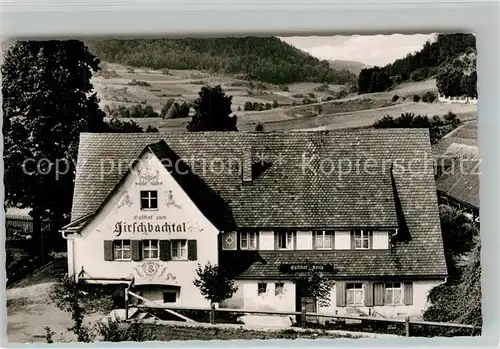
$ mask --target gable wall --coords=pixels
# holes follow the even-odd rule
[[[74,235],[73,251],[67,255],[72,257],[70,273],[79,273],[83,267],[86,273],[84,277],[103,278],[127,278],[133,276],[137,285],[150,284],[181,286],[181,294],[178,304],[206,306],[207,302],[192,283],[196,276],[195,268],[199,262],[203,266],[206,262],[217,263],[217,237],[218,231],[202,214],[155,156],[148,157],[147,153],[143,163],[151,166],[150,172],[161,184],[152,180],[145,184],[138,183],[138,173],[134,171],[128,175],[123,183],[101,211],[83,231],[81,235]],[[197,260],[167,261],[105,261],[104,241],[114,239],[169,239],[188,239],[197,241]],[[140,190],[158,190],[158,210],[145,211],[140,209]],[[129,225],[136,223],[136,232],[119,232],[116,224],[120,222]],[[169,232],[160,230],[165,224],[177,226],[180,231]],[[139,232],[137,227],[143,222],[145,227],[154,227],[145,232]],[[160,176],[156,178],[156,170]]]

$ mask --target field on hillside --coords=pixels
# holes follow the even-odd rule
[[[220,84],[228,95],[233,95],[233,111],[237,112],[238,108],[243,109],[245,102],[271,103],[275,100],[281,105],[302,104],[302,100],[310,93],[314,93],[314,98],[325,98],[340,90],[343,86],[337,85],[329,85],[327,90],[317,91],[313,89],[323,85],[312,83],[300,83],[287,85],[289,91],[283,91],[280,87],[271,84],[255,83],[253,87],[246,81],[227,76],[210,74],[195,70],[177,70],[159,71],[136,68],[130,68],[116,64],[105,63],[102,74],[91,79],[101,101],[99,105],[103,108],[107,105],[111,107],[121,105],[129,105],[146,102],[159,112],[168,99],[172,98],[180,102],[190,102],[196,99],[202,86]]]
[[[116,64],[104,63],[104,73],[94,77],[92,81],[100,99],[102,108],[139,103],[149,103],[158,113],[169,98],[181,102],[191,102],[196,99],[202,86],[220,84],[227,94],[233,96],[233,112],[238,116],[238,129],[242,131],[253,131],[258,123],[263,123],[265,131],[322,130],[368,127],[385,115],[396,117],[405,112],[431,116],[436,115],[443,115],[450,111],[458,115],[463,121],[477,118],[477,105],[472,105],[413,102],[414,94],[421,96],[428,91],[437,92],[436,84],[434,79],[413,83],[404,83],[387,92],[360,95],[351,94],[341,99],[302,105],[304,97],[313,98],[318,101],[324,100],[341,90],[344,86],[334,85],[325,86],[319,83],[302,83],[290,84],[285,87],[268,84],[253,83],[228,76],[216,75],[194,70],[180,70],[158,71],[127,67]],[[184,132],[189,119],[137,118],[133,120],[144,128],[151,125],[164,132]],[[272,103],[275,99],[280,107],[261,111],[243,111],[245,102]],[[395,94],[400,98],[393,101]]]

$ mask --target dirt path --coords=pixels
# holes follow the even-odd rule
[[[41,268],[15,285],[11,288],[7,289],[7,334],[9,343],[46,343],[46,335],[45,326],[49,326],[55,333],[53,337],[54,342],[69,342],[76,339],[67,329],[73,325],[70,314],[59,310],[50,300],[49,295],[52,287],[61,274],[65,272],[66,268],[65,259],[58,259]],[[87,320],[93,322],[103,315],[97,313],[88,316]]]

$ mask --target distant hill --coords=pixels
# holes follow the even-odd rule
[[[337,84],[343,84],[356,81],[356,75],[347,69],[331,69],[328,61],[322,61],[286,43],[275,37],[249,37],[231,38],[202,38],[115,40],[92,41],[86,42],[90,50],[103,61],[153,69],[195,69],[218,73],[234,74],[246,79],[278,84],[283,84],[295,82],[315,82]]]
[[[339,60],[328,60],[330,67],[335,70],[347,70],[357,75],[359,75],[360,71],[368,66],[360,62],[355,61]]]

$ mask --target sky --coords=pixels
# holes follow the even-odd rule
[[[391,35],[367,35],[310,37],[282,37],[281,39],[290,44],[320,59],[357,61],[369,66],[383,66],[416,51],[420,50],[427,40],[433,40],[436,34],[414,34],[410,35],[396,34]]]

